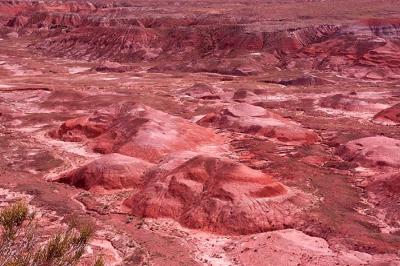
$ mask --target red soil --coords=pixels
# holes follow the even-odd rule
[[[218,136],[211,130],[191,123],[181,118],[173,116],[140,104],[129,104],[116,105],[97,111],[91,115],[67,121],[60,126],[58,130],[51,132],[51,136],[67,141],[87,141],[89,146],[96,152],[105,153],[109,153],[118,152],[118,153],[143,159],[152,162],[157,162],[164,156],[172,152],[178,151],[199,149],[203,146],[212,145],[222,145],[223,139]]]
[[[263,136],[285,142],[303,144],[315,143],[319,138],[317,134],[311,130],[303,128],[302,126],[288,119],[286,119],[261,107],[256,106],[244,103],[240,103],[226,108],[217,113],[210,113],[197,122],[199,124],[205,126],[210,126],[222,129],[228,129],[233,131],[255,135]]]
[[[102,156],[102,157],[69,172],[61,175],[57,180],[59,182],[65,183],[87,190],[93,190],[104,189],[108,190],[113,189],[121,189],[138,187],[144,183],[142,179],[147,170],[153,166],[152,164],[142,160],[118,154],[110,154]]]
[[[288,195],[288,188],[265,174],[229,160],[210,157],[198,156],[167,172],[161,172],[152,177],[148,177],[143,190],[136,193],[126,202],[134,214],[147,217],[170,217],[189,227],[221,233],[236,233],[243,234],[283,228],[296,222],[295,215],[299,210],[298,208],[306,207],[307,199],[299,195]],[[293,213],[290,217],[284,213]]]
[[[384,110],[383,110],[375,115],[374,118],[375,121],[380,122],[392,124],[400,124],[400,104],[397,104],[393,106]]]
[[[351,141],[342,146],[338,150],[338,154],[345,160],[358,163],[363,166],[378,167],[387,166],[399,168],[400,166],[400,140],[386,137],[382,136],[377,136],[373,137],[368,137]]]
[[[395,0],[332,1],[254,1],[250,4],[243,0],[215,1],[183,0],[170,1],[148,0],[0,1],[0,207],[19,198],[17,191],[46,213],[59,215],[43,225],[50,228],[52,222],[67,220],[69,216],[94,219],[99,231],[85,254],[85,264],[101,251],[105,252],[106,265],[398,265],[400,244],[399,203],[400,134],[399,130],[400,20],[395,17],[400,11]]]

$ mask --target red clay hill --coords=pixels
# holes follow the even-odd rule
[[[304,195],[295,193],[269,176],[259,171],[249,168],[244,165],[225,159],[203,156],[197,156],[170,171],[157,173],[147,179],[143,188],[126,201],[126,205],[132,208],[133,214],[148,217],[170,217],[189,227],[220,233],[246,234],[284,228],[299,222],[296,217],[302,208],[307,208],[310,200]]]
[[[152,162],[157,162],[164,156],[172,152],[178,151],[207,149],[207,146],[215,147],[223,144],[223,139],[215,134],[212,130],[199,126],[179,117],[173,116],[140,104],[129,103],[114,105],[97,111],[91,115],[69,120],[64,123],[55,131],[51,132],[52,136],[65,141],[81,142],[85,141],[94,151],[106,154],[117,152],[122,154],[139,158]]]
[[[400,129],[400,6],[397,0],[328,1],[268,0],[172,0],[0,0],[0,211],[12,202],[25,200],[38,215],[38,226],[50,234],[70,220],[89,221],[96,225],[96,232],[84,253],[81,265],[94,265],[95,257],[103,257],[106,265],[166,265],[171,266],[228,265],[237,266],[270,265],[400,265]]]

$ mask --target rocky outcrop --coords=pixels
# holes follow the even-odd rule
[[[303,128],[301,125],[288,119],[284,118],[261,107],[252,105],[245,103],[240,103],[228,107],[216,113],[210,113],[206,115],[196,123],[205,126],[209,126],[222,129],[227,129],[232,131],[255,135],[262,136],[288,143],[301,144],[306,144],[315,143],[319,138],[317,134],[311,130]]]
[[[296,222],[296,215],[302,207],[306,207],[308,200],[305,196],[293,194],[289,189],[269,176],[265,174],[229,160],[205,156],[197,156],[170,171],[161,172],[148,179],[143,190],[139,191],[125,202],[132,210],[133,214],[146,217],[169,217],[174,219],[186,226],[219,233],[236,233],[243,234],[266,231],[286,227]]]

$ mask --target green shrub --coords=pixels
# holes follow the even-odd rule
[[[59,233],[52,236],[47,240],[39,237],[37,231],[37,224],[35,220],[35,214],[30,212],[27,204],[23,202],[17,202],[1,210],[0,215],[1,236],[0,243],[0,266],[70,266],[77,265],[81,258],[88,243],[94,232],[93,226],[89,224],[84,224],[80,225],[75,222],[71,224],[65,232]],[[105,264],[101,258],[95,262],[94,266],[102,266]]]
[[[104,266],[105,264],[103,258],[102,259],[101,257],[97,259],[94,265],[95,266]]]
[[[9,207],[2,210],[0,214],[0,223],[3,228],[4,232],[4,237],[12,239],[15,236],[17,228],[21,226],[24,221],[29,220],[27,219],[33,216],[32,214],[30,217],[29,213],[28,208],[26,204],[22,202],[17,202]]]

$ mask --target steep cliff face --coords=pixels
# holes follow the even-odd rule
[[[27,1],[9,0],[11,1],[5,0],[1,0],[0,3],[0,14],[4,16],[10,16],[18,14],[18,13],[26,11],[34,8],[35,4],[31,1]]]
[[[339,72],[342,76],[380,80],[384,78],[397,79],[400,77],[400,42],[399,25],[397,20],[390,21],[380,20],[368,20],[343,27],[334,35],[321,42],[307,46],[294,56],[288,55],[284,60],[285,67],[298,67],[315,69],[325,71]]]
[[[104,58],[116,61],[134,61],[158,58],[190,63],[206,57],[211,58],[225,58],[234,59],[245,58],[251,53],[276,53],[280,55],[291,54],[311,44],[323,41],[336,32],[338,27],[324,25],[291,31],[277,32],[273,33],[251,32],[243,25],[194,25],[190,26],[155,27],[144,20],[125,20],[121,21],[111,20],[98,20],[93,16],[84,20],[79,17],[69,17],[52,20],[52,24],[87,25],[91,26],[72,29],[70,33],[51,37],[34,45],[40,50],[58,56],[68,56],[75,55],[86,56],[89,60]],[[10,22],[10,25],[17,24],[30,24],[24,21]],[[96,24],[109,26],[96,27],[91,27]],[[115,52],[117,47],[121,48],[119,52]]]
[[[0,1],[0,24],[5,26],[7,26],[1,29],[6,32],[16,32],[20,35],[34,34],[39,32],[42,34],[47,32],[45,31],[70,28],[79,26],[85,23],[83,14],[88,14],[96,11],[96,7],[91,2],[87,1],[31,1],[25,0],[27,1]]]
[[[285,30],[267,32],[249,26],[250,19],[235,19],[228,17],[219,18],[213,15],[178,17],[168,16],[150,17],[130,16],[130,8],[102,8],[93,4],[84,2],[53,3],[46,6],[24,2],[12,2],[2,5],[8,10],[9,18],[5,24],[9,30],[24,34],[33,34],[37,32],[46,37],[35,42],[32,47],[44,53],[60,57],[78,57],[88,60],[107,60],[119,62],[136,62],[158,60],[169,63],[152,68],[152,72],[174,71],[209,72],[233,75],[252,75],[266,71],[272,67],[287,69],[298,68],[302,69],[333,72],[348,77],[378,80],[385,78],[396,79],[400,78],[400,19],[367,19],[344,25],[334,25],[324,24]]]
[[[81,27],[67,34],[48,38],[36,45],[36,48],[41,51],[46,52],[55,56],[78,57],[90,60],[105,59],[112,59],[116,61],[126,62],[133,61],[138,61],[153,57],[158,56],[159,50],[158,34],[154,31],[138,27],[122,28],[118,27],[114,28],[106,27]]]
[[[15,17],[9,21],[6,25],[10,27],[21,28],[48,28],[60,26],[61,27],[73,27],[78,26],[82,24],[82,17],[78,13],[54,12],[36,12],[31,15],[20,15]]]
[[[4,15],[13,16],[23,13],[35,12],[42,11],[65,12],[85,12],[97,10],[95,6],[91,1],[64,1],[48,0],[44,1],[26,0],[0,0],[0,13]]]
[[[268,50],[275,51],[282,55],[293,53],[300,49],[312,44],[321,42],[327,40],[339,31],[340,27],[333,25],[320,25],[318,26],[312,26],[304,28],[268,33],[264,33],[264,47]]]
[[[369,28],[368,29],[377,36],[389,38],[395,38],[400,39],[400,19],[369,19],[367,20],[360,22]]]

